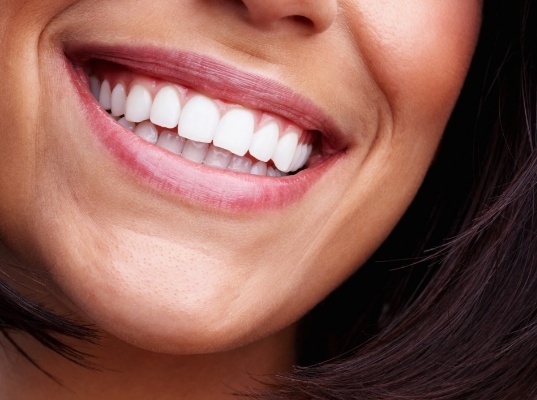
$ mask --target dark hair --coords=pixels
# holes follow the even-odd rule
[[[434,163],[417,197],[393,233],[365,266],[303,319],[298,340],[299,364],[291,374],[280,376],[270,384],[268,392],[252,396],[267,399],[525,399],[537,397],[537,229],[535,208],[537,173],[537,115],[536,88],[537,5],[527,0],[485,0],[482,32],[472,67]],[[0,331],[9,338],[10,329],[25,331],[45,345],[76,362],[84,362],[83,355],[55,338],[57,334],[92,341],[96,332],[47,311],[19,295],[4,283],[0,283]]]

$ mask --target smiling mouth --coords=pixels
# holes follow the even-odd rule
[[[187,87],[137,74],[116,64],[94,60],[86,66],[91,92],[100,105],[123,127],[150,143],[171,152],[195,163],[236,172],[262,176],[279,177],[294,174],[308,166],[310,159],[319,161],[321,157],[319,132],[304,129],[280,116],[211,98]]]
[[[337,125],[313,104],[275,81],[249,73],[202,55],[150,47],[107,46],[72,44],[64,47],[64,67],[78,93],[82,110],[90,129],[106,151],[113,156],[129,174],[161,192],[167,192],[193,205],[225,210],[240,209],[244,211],[283,207],[303,197],[345,154],[349,139],[338,130]]]

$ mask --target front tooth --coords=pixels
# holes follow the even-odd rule
[[[223,116],[218,125],[213,141],[214,145],[228,150],[233,153],[239,156],[244,156],[248,150],[252,140],[255,122],[254,113],[246,109],[235,108],[230,110]]]
[[[110,110],[111,108],[111,88],[109,82],[106,80],[104,80],[101,86],[99,96],[99,102],[104,109],[106,110]]]
[[[132,122],[140,122],[149,119],[151,110],[152,102],[151,94],[146,88],[141,85],[137,84],[132,87],[128,96],[126,102],[125,118]]]
[[[111,94],[111,114],[114,116],[120,116],[125,114],[126,97],[126,90],[124,84],[117,84],[114,88]]]
[[[158,138],[158,132],[156,128],[152,123],[148,121],[144,121],[136,126],[134,129],[134,133],[138,136],[150,143],[155,144]]]
[[[235,155],[231,160],[228,166],[227,165],[227,169],[232,171],[239,172],[250,173],[250,171],[252,167],[252,161],[248,158]]]
[[[164,131],[160,133],[156,145],[160,147],[168,150],[176,154],[181,154],[185,143],[185,139],[178,136],[176,133],[168,131]]]
[[[267,164],[264,162],[263,162],[260,161],[255,164],[252,167],[250,171],[251,174],[262,176],[266,176],[267,174]]]
[[[220,113],[217,105],[214,101],[203,95],[195,95],[188,101],[183,109],[180,117],[178,131],[180,136],[189,139],[200,142],[209,143],[212,141],[215,132],[220,118]]]
[[[100,97],[100,92],[101,84],[99,80],[96,76],[91,76],[90,79],[90,90],[95,99],[98,101]]]
[[[300,132],[296,129],[291,129],[283,135],[279,140],[276,149],[272,158],[277,169],[283,172],[288,172],[292,162],[298,143]]]
[[[204,164],[224,169],[227,167],[233,155],[229,151],[213,146],[215,145],[210,145],[206,156],[204,160]]]
[[[185,158],[197,163],[201,164],[204,160],[207,154],[209,144],[205,143],[187,140],[182,151],[182,156]]]
[[[155,124],[167,128],[175,128],[178,124],[181,110],[180,97],[179,91],[173,85],[167,85],[160,89],[153,102],[150,115],[150,120]]]
[[[250,154],[261,161],[267,162],[273,155],[277,145],[279,136],[279,128],[277,122],[271,122],[263,127],[254,134],[249,150]]]

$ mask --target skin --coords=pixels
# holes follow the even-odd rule
[[[36,268],[47,276],[43,283],[18,286],[20,290],[60,312],[66,312],[101,329],[104,345],[90,351],[106,369],[97,373],[72,366],[22,336],[18,340],[44,368],[60,378],[65,386],[59,387],[9,350],[0,364],[0,393],[7,398],[191,398],[225,398],[232,388],[256,386],[247,373],[264,375],[287,370],[293,361],[293,324],[358,268],[383,241],[411,202],[430,164],[467,72],[478,34],[481,5],[479,0],[426,1],[364,0],[245,0],[241,1],[103,0],[3,0],[0,16],[0,73],[4,95],[0,100],[0,123],[3,143],[0,149],[0,239],[5,245],[4,255],[20,266]],[[212,210],[154,190],[124,170],[98,144],[79,108],[80,101],[70,81],[61,73],[61,48],[71,40],[114,44],[134,43],[202,53],[238,68],[281,83],[314,103],[337,123],[349,145],[342,156],[303,197],[282,209],[257,211]]]

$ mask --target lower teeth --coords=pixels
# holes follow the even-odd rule
[[[120,125],[138,136],[148,142],[198,164],[203,164],[212,167],[229,170],[234,172],[245,173],[262,176],[277,177],[285,176],[289,175],[262,161],[253,161],[249,158],[235,155],[228,151],[217,147],[212,144],[198,142],[183,138],[174,132],[166,130],[161,130],[149,121],[144,121],[138,124],[128,121],[123,117],[114,117]]]

